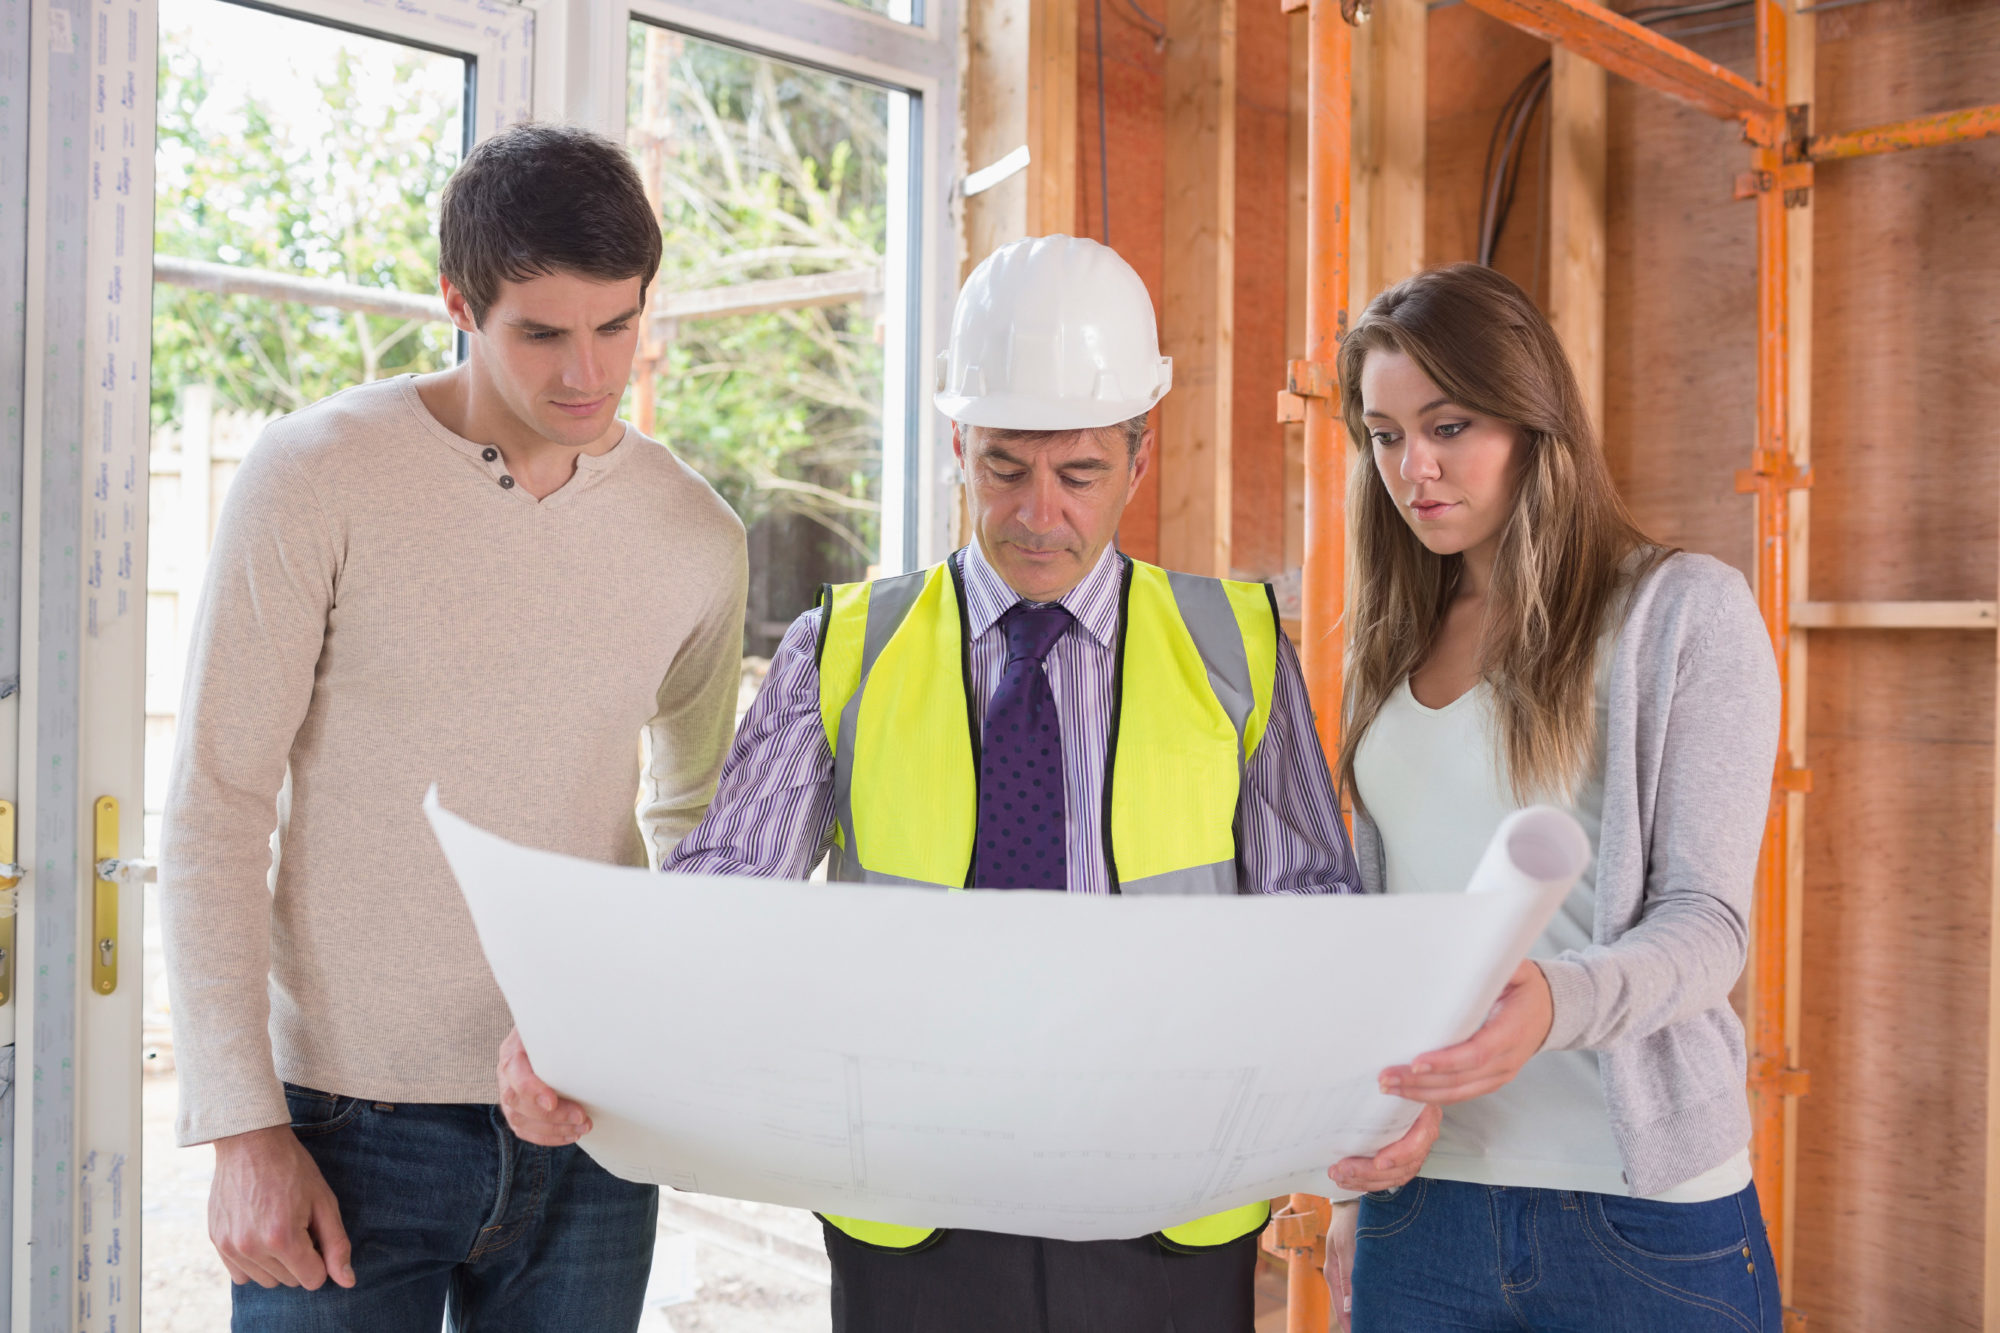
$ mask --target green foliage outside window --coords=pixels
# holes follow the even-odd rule
[[[883,261],[887,208],[887,94],[880,89],[634,23],[630,42],[630,137],[661,213],[665,251],[658,292],[694,291],[771,278],[879,267]],[[876,308],[857,303],[680,322],[662,343],[656,381],[656,432],[710,480],[748,523],[792,514],[819,526],[822,567],[852,578],[876,553],[880,493],[883,355]]]
[[[198,54],[192,32],[164,32],[160,48],[156,223],[157,253],[236,266],[422,293],[437,291],[435,216],[442,187],[462,155],[462,84],[437,76],[441,58],[411,53],[386,80],[344,48],[331,53],[331,72],[318,80],[317,133],[256,96],[236,96]],[[211,384],[220,406],[255,412],[292,412],[345,387],[394,374],[439,369],[452,362],[452,329],[442,324],[210,293],[161,283],[154,292],[152,414],[156,426],[173,418],[175,394],[183,384]]]

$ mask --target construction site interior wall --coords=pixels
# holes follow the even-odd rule
[[[1812,1077],[1796,1111],[1788,1306],[1827,1332],[1980,1329],[1986,1292],[1988,1018],[1994,893],[1995,639],[1990,623],[1959,628],[1842,628],[1808,632],[1805,753],[1813,790],[1804,800],[1799,1063]],[[1990,602],[2000,567],[2000,138],[1817,165],[1811,195],[1809,374],[1812,485],[1805,597],[1812,602]],[[1754,578],[1753,502],[1732,484],[1756,439],[1756,208],[1731,189],[1749,162],[1741,127],[1612,76],[1605,133],[1604,440],[1614,475],[1641,525],[1661,542],[1714,555]],[[1279,424],[1272,405],[1303,345],[1305,11],[1284,13],[1278,0],[1234,0],[1234,67],[1224,79],[1234,167],[1229,300],[1214,305],[1227,347],[1228,564],[1240,576],[1281,579],[1302,564],[1304,507],[1301,427]],[[1076,2],[1073,231],[1106,239],[1136,267],[1162,306],[1165,351],[1180,356],[1176,286],[1197,239],[1174,231],[1197,189],[1217,115],[1170,67],[1176,56],[1145,18],[1181,31],[1183,5]],[[1988,0],[1870,0],[1826,5],[1816,19],[1811,132],[1846,130],[2000,100],[2000,5]],[[1477,258],[1484,170],[1497,117],[1551,47],[1463,3],[1428,7],[1422,263]],[[1516,198],[1492,261],[1546,303],[1551,280],[1544,130],[1538,120],[1524,137]],[[1149,560],[1177,550],[1176,469],[1201,475],[1212,463],[1184,423],[1165,420],[1159,471],[1126,517],[1125,548]],[[1743,10],[1661,33],[1754,80],[1754,33]],[[1300,978],[1273,987],[1269,1020],[1287,1021]],[[1177,367],[1176,395],[1204,393],[1201,366]]]

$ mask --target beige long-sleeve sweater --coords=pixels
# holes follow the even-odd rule
[[[638,864],[677,841],[705,812],[728,741],[740,667],[747,566],[742,525],[701,478],[635,429],[542,502],[504,482],[504,460],[439,425],[407,378],[358,387],[272,424],[244,462],[223,509],[194,637],[165,818],[160,892],[181,1090],[177,1135],[184,1145],[289,1121],[280,1079],[376,1101],[493,1102],[498,1045],[512,1024],[460,894],[419,808],[432,781],[449,809],[520,843],[602,861]]]

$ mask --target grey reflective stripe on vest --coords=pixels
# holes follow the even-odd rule
[[[1202,895],[1231,896],[1243,892],[1237,865],[1232,861],[1189,868],[1134,880],[1120,881],[1119,892],[1125,895]]]
[[[1240,625],[1219,580],[1167,570],[1177,608],[1204,663],[1208,681],[1238,737],[1239,778],[1246,763],[1244,736],[1256,701]],[[1237,865],[1234,861],[1186,868],[1136,880],[1120,880],[1118,892],[1128,895],[1234,895],[1244,891]]]
[[[846,858],[838,856],[842,849],[836,846],[829,861],[829,879],[834,881],[882,886],[898,886],[915,887],[932,890],[944,887],[933,881],[908,878],[882,872],[873,871],[846,863]]]
[[[1239,743],[1239,766],[1245,759],[1243,740],[1255,702],[1246,649],[1234,611],[1219,580],[1171,571],[1166,574],[1182,617],[1203,660],[1211,686],[1236,731]]]
[[[927,569],[875,581],[870,588],[861,667],[856,689],[842,709],[834,758],[833,793],[835,815],[846,841],[845,851],[836,843],[829,856],[828,877],[836,881],[896,884],[924,883],[863,870],[859,856],[851,804],[852,781],[858,712],[870,673],[885,646],[906,618],[931,574]]]

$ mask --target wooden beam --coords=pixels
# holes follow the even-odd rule
[[[1026,145],[1030,160],[1026,170],[964,201],[961,278],[1001,244],[1026,236],[1076,230],[1077,78],[1077,0],[984,0],[966,7],[965,171],[978,171]]]
[[[1601,432],[1604,425],[1607,77],[1603,68],[1568,49],[1553,50],[1549,108],[1551,157],[1549,167],[1549,318],[1570,357],[1594,426]]]
[[[964,171],[971,172],[990,166],[1029,141],[1030,0],[986,0],[966,7],[966,63],[963,88],[964,118]],[[1029,169],[963,201],[960,270],[961,281],[981,261],[1001,245],[1028,234],[1028,199],[1035,174],[1032,161]]]
[[[1948,629],[1967,630],[1993,630],[1996,626],[1996,604],[1990,601],[1934,602],[1806,602],[1795,602],[1792,623],[1795,628],[1818,630]]]
[[[1465,0],[1470,6],[1602,65],[1607,70],[1726,119],[1742,117],[1769,126],[1777,119],[1774,106],[1753,82],[1679,44],[1590,0]]]
[[[1170,260],[1165,273],[1162,328],[1163,352],[1174,359],[1174,387],[1162,402],[1160,450],[1160,558],[1168,568],[1223,577],[1231,571],[1233,351],[1236,82],[1235,0],[1170,0],[1165,8],[1168,33],[1164,79],[1167,156],[1165,166],[1165,243]]]
[[[1255,0],[1237,12],[1234,246],[1234,305],[1231,449],[1232,463],[1231,577],[1278,581],[1289,567],[1284,546],[1286,502],[1286,428],[1272,415],[1271,401],[1285,389],[1291,353],[1286,308],[1302,295],[1302,286],[1288,283],[1289,241],[1286,209],[1290,132],[1286,87],[1290,71],[1292,20],[1267,0]]]
[[[1286,5],[1289,32],[1287,215],[1287,361],[1304,359],[1307,353],[1306,293],[1308,213],[1307,200],[1309,115],[1308,92],[1309,67],[1308,16],[1304,5]],[[1304,400],[1285,393],[1279,415],[1285,430],[1284,568],[1288,571],[1302,571],[1305,554],[1305,516],[1306,510]],[[1288,596],[1280,596],[1287,629],[1297,643],[1301,628],[1297,577],[1287,575]]]
[[[1031,0],[1028,6],[1027,141],[1031,155],[1025,225],[1028,236],[1077,232],[1077,115],[1079,14],[1077,0]]]
[[[1424,261],[1427,115],[1428,7],[1424,0],[1377,0],[1369,20],[1353,32],[1351,238],[1348,307],[1354,318],[1382,288],[1420,271]]]

